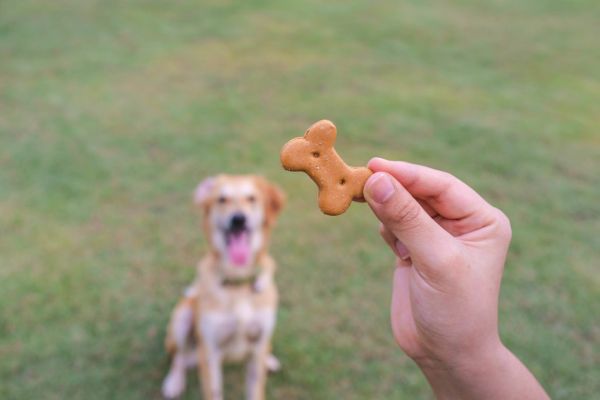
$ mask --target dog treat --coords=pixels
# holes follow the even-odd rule
[[[363,200],[363,189],[367,179],[373,173],[367,167],[349,167],[337,153],[334,148],[337,130],[334,124],[327,120],[322,120],[313,124],[306,132],[303,137],[294,138],[284,145],[280,154],[282,166],[288,171],[302,171],[309,175],[319,188],[318,203],[322,212],[328,215],[338,215],[345,212],[353,200]]]

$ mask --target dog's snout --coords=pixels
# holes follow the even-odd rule
[[[236,213],[232,216],[231,221],[231,229],[236,230],[238,230],[245,229],[246,225],[246,216],[242,213]]]

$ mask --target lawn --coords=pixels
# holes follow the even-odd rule
[[[600,77],[600,7],[597,1],[504,0],[439,2],[299,1],[50,1],[4,0],[0,2],[0,399],[159,399],[159,386],[168,366],[162,343],[169,311],[194,272],[194,264],[205,248],[190,193],[203,177],[219,172],[258,172],[279,183],[290,197],[274,236],[273,252],[280,265],[277,280],[283,291],[274,348],[285,369],[268,380],[269,399],[430,399],[430,390],[416,366],[393,344],[388,319],[392,256],[376,233],[377,224],[366,204],[356,204],[342,217],[326,217],[317,210],[314,185],[302,175],[283,172],[277,155],[281,145],[320,118],[329,118],[339,126],[338,149],[351,164],[361,165],[374,155],[426,164],[449,171],[463,179],[511,217],[514,234],[501,294],[501,332],[503,340],[533,371],[554,399],[591,399],[600,393]],[[242,370],[230,367],[226,379],[229,398],[240,398]],[[186,398],[198,397],[197,380],[192,373]]]

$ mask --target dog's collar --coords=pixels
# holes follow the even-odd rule
[[[240,278],[223,278],[221,282],[222,286],[240,286],[248,284],[253,285],[255,282],[257,278],[258,274],[254,273],[246,277]]]

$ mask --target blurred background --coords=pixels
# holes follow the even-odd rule
[[[283,172],[277,155],[282,144],[320,118],[332,119],[339,129],[337,149],[350,164],[363,165],[374,155],[432,165],[458,175],[511,217],[515,232],[501,292],[500,330],[505,343],[530,367],[554,399],[585,399],[600,393],[599,359],[600,139],[600,7],[597,1],[506,0],[414,1],[151,1],[1,0],[0,5],[0,399],[159,399],[159,386],[169,364],[162,346],[168,314],[185,285],[193,279],[195,263],[205,248],[190,194],[203,177],[220,172],[262,173],[288,191],[289,201],[274,235],[273,252],[280,265],[277,279],[283,295],[273,347],[285,369],[268,380],[269,399],[411,399],[432,397],[425,380],[411,361],[394,345],[389,326],[388,308],[393,257],[377,235],[377,223],[365,204],[356,204],[336,221],[318,212],[315,186],[303,175]],[[242,368],[227,369],[227,397],[241,398]],[[198,397],[196,373],[191,373],[186,398]]]

